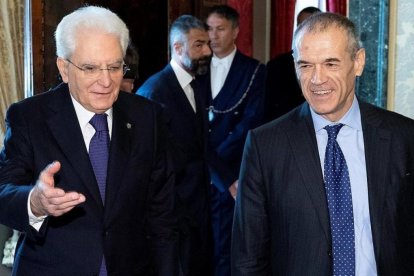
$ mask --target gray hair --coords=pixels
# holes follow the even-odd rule
[[[193,29],[197,29],[205,31],[207,30],[206,25],[202,21],[195,17],[191,15],[183,15],[179,17],[171,24],[169,37],[170,39],[170,45],[171,53],[174,53],[173,47],[176,42],[180,43],[184,45],[187,41],[187,34]]]
[[[359,36],[354,23],[346,17],[338,14],[325,12],[315,13],[312,15],[299,25],[294,34],[293,39],[293,55],[296,60],[297,56],[297,48],[299,41],[305,33],[320,33],[325,31],[331,27],[335,27],[343,30],[347,33],[348,43],[348,50],[351,55],[351,59],[354,60],[357,52],[361,47],[359,40]]]
[[[59,23],[55,32],[56,50],[56,56],[68,59],[75,51],[77,40],[76,34],[83,29],[91,29],[101,31],[104,33],[114,35],[119,38],[119,41],[124,55],[125,57],[126,50],[129,43],[129,31],[125,23],[114,13],[108,9],[96,6],[87,6],[78,9],[64,17]]]

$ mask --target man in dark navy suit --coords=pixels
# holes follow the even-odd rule
[[[174,191],[172,170],[169,161],[165,130],[160,105],[138,96],[120,91],[121,82],[126,69],[123,60],[129,40],[129,32],[123,21],[111,11],[100,7],[88,6],[79,9],[64,17],[56,29],[57,65],[64,83],[48,92],[24,100],[11,106],[8,110],[6,120],[7,129],[3,149],[0,156],[0,222],[22,232],[18,243],[12,275],[40,275],[44,276],[63,275],[176,275],[175,244],[176,223],[174,213]]]
[[[236,194],[238,177],[244,143],[248,130],[258,126],[262,122],[264,90],[265,67],[260,62],[241,53],[234,44],[239,32],[239,15],[237,11],[226,5],[212,7],[208,13],[207,22],[213,56],[205,86],[212,88],[207,96],[209,105],[209,167],[212,183],[211,187],[212,197],[211,204],[213,228],[215,247],[215,275],[230,275],[230,250],[231,230],[233,218],[234,198]]]
[[[363,102],[355,94],[355,79],[362,74],[365,63],[365,51],[360,45],[355,26],[349,19],[341,15],[330,13],[315,13],[300,25],[294,35],[294,57],[296,70],[306,102],[285,115],[250,132],[246,141],[235,210],[232,247],[232,276],[291,275],[413,275],[414,234],[414,120]],[[331,166],[339,163],[335,170]]]
[[[205,146],[207,123],[203,86],[197,86],[197,76],[207,73],[211,54],[208,35],[203,22],[193,16],[183,15],[173,22],[170,29],[170,39],[171,61],[163,70],[150,77],[138,90],[138,94],[160,103],[165,109],[166,119],[173,151],[174,166],[176,174],[176,185],[178,216],[180,229],[179,240],[180,275],[211,275],[212,250],[210,249],[211,237],[208,202],[208,173],[205,156]]]

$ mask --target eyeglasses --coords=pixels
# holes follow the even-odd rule
[[[130,69],[125,63],[121,63],[118,65],[111,65],[110,67],[106,68],[99,68],[98,66],[90,65],[84,65],[81,67],[78,66],[68,59],[66,59],[68,62],[83,72],[85,77],[90,78],[98,78],[100,75],[102,71],[106,70],[113,76],[119,76],[122,72],[122,76],[126,74]]]

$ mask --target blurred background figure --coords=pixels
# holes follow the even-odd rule
[[[191,15],[182,15],[172,23],[169,33],[171,60],[162,70],[153,75],[141,85],[136,93],[159,103],[164,107],[171,148],[173,152],[172,157],[175,174],[175,187],[177,202],[177,213],[179,224],[179,254],[180,276],[210,276],[212,264],[211,233],[209,210],[209,181],[207,164],[205,156],[207,130],[208,124],[204,100],[205,90],[210,87],[197,85],[199,76],[207,73],[211,56],[208,34],[204,22]]]
[[[257,60],[247,56],[237,49],[235,42],[239,33],[239,13],[231,7],[226,5],[212,7],[208,13],[207,21],[210,44],[213,54],[212,61],[210,67],[210,72],[207,76],[205,86],[211,88],[211,92],[207,94],[209,105],[209,146],[208,150],[209,158],[209,169],[211,176],[211,207],[214,243],[214,266],[216,276],[221,275],[226,276],[230,275],[230,248],[234,206],[234,200],[236,195],[239,171],[244,143],[248,130],[256,127],[261,124],[263,118],[265,66]]]
[[[127,92],[132,92],[134,89],[136,80],[138,79],[138,73],[139,55],[137,50],[134,45],[130,43],[127,49],[124,59],[125,64],[127,65],[129,69],[125,74],[121,83],[120,91],[121,90]]]
[[[292,51],[290,51],[279,55],[267,62],[266,71],[266,89],[265,112],[265,122],[273,120],[288,112],[305,101],[296,76]],[[314,13],[322,11],[315,7],[307,7],[301,10],[297,16],[297,25],[299,25],[307,18]]]

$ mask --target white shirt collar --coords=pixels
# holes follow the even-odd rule
[[[337,122],[332,122],[324,118],[321,115],[317,114],[310,106],[310,109],[314,125],[315,131],[317,132],[323,129],[326,125],[330,125],[338,123],[343,123],[343,124],[355,129],[362,131],[362,127],[360,111],[359,104],[357,99],[355,95],[354,96],[353,102],[350,108],[342,118]]]
[[[221,58],[221,59],[214,54],[213,55],[211,65],[214,66],[218,66],[218,64],[222,64],[225,68],[230,68],[230,66],[235,56],[237,49],[238,48],[234,47],[233,51],[228,55],[225,57]]]
[[[190,84],[194,77],[185,70],[173,59],[171,59],[170,64],[180,84],[180,85],[183,89]]]
[[[89,122],[95,114],[95,113],[92,112],[86,109],[71,95],[70,95],[72,100],[79,123],[82,130],[86,128],[89,124]],[[108,110],[104,112],[108,115],[108,126],[111,133],[111,128],[109,127],[113,124],[112,123],[113,110],[112,107]]]

